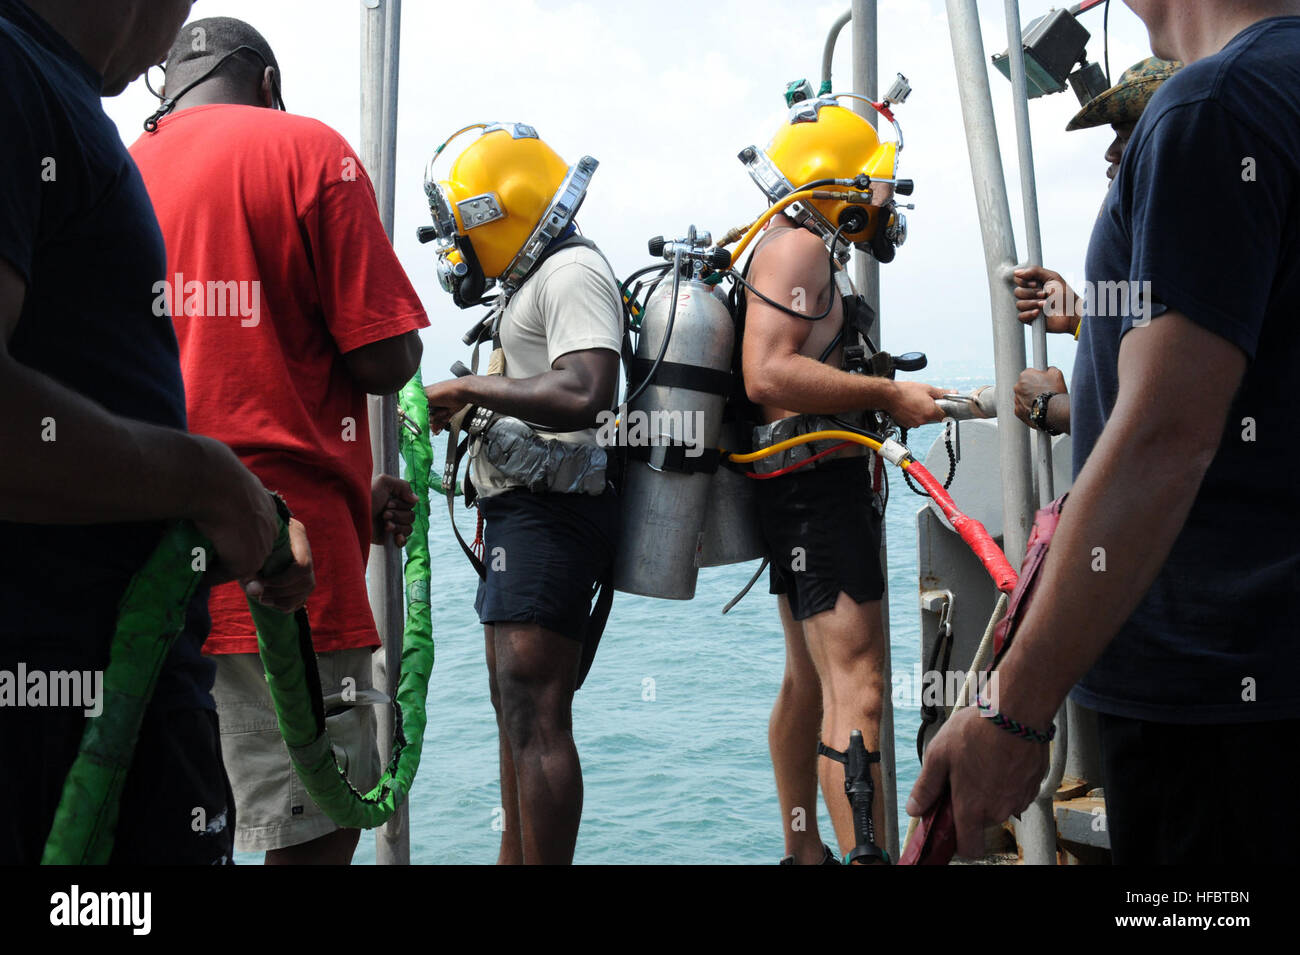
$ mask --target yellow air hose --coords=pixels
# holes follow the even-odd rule
[[[868,206],[871,202],[871,193],[845,190],[804,189],[790,194],[779,199],[752,223],[732,252],[732,262],[738,262],[744,250],[772,217],[794,202],[811,199],[838,199],[844,201],[859,202]]]
[[[838,430],[823,430],[791,438],[754,452],[742,454],[729,454],[725,450],[721,451],[731,462],[739,464],[750,463],[779,453],[790,448],[815,441],[826,440],[847,441],[863,445],[880,452],[883,447],[881,441],[853,432]]]
[[[1000,592],[1009,593],[1015,588],[1018,576],[984,526],[959,510],[953,500],[923,465],[916,461],[909,449],[895,439],[887,438],[883,441],[866,435],[844,430],[823,430],[791,438],[759,451],[743,454],[722,452],[731,463],[744,464],[775,454],[795,446],[822,440],[857,443],[876,450],[887,461],[915,477],[953,528],[981,562]]]

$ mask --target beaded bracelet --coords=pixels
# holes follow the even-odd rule
[[[998,712],[993,711],[991,704],[986,701],[981,693],[976,697],[977,706],[983,716],[991,720],[993,724],[1019,738],[1038,743],[1048,743],[1052,741],[1056,733],[1056,727],[1054,723],[1050,724],[1048,732],[1043,733],[1016,721]]]

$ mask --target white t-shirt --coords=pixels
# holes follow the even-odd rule
[[[603,257],[596,250],[574,245],[549,256],[508,302],[500,326],[500,339],[505,359],[507,377],[514,379],[534,377],[550,370],[555,360],[570,352],[593,349],[609,349],[620,355],[622,334],[622,301],[616,279]],[[564,433],[547,432],[548,436],[571,442],[596,443],[594,428]]]
[[[617,281],[600,252],[577,244],[549,256],[508,302],[500,323],[499,336],[505,360],[506,377],[517,379],[533,377],[549,371],[556,359],[571,352],[594,349],[608,349],[620,355],[623,323],[622,300]],[[510,456],[509,440],[496,452],[489,452],[478,440],[471,445],[470,474],[481,496],[488,497],[518,485],[518,481],[504,477],[497,468],[479,458],[480,454],[503,453]],[[537,431],[546,438],[572,444],[597,445],[595,427],[571,432]],[[553,457],[549,467],[559,467],[553,476],[563,483],[580,480],[587,468],[581,455],[560,466]]]

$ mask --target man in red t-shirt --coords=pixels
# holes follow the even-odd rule
[[[277,61],[262,35],[244,22],[224,17],[194,21],[183,28],[167,60],[164,105],[131,150],[148,187],[167,245],[169,278],[155,288],[157,313],[171,312],[177,332],[191,430],[226,442],[267,487],[281,492],[310,535],[318,582],[308,610],[324,690],[327,722],[339,761],[363,793],[377,781],[380,767],[373,729],[370,653],[380,644],[366,594],[367,547],[390,533],[400,546],[409,530],[413,496],[404,481],[383,475],[373,481],[365,395],[393,393],[417,370],[421,349],[417,332],[428,320],[383,231],[371,183],[355,154],[338,133],[316,121],[282,112]],[[236,848],[266,852],[266,863],[349,863],[360,831],[339,829],[308,797],[292,769],[263,677],[251,615],[237,586],[214,588],[210,603],[213,626],[204,650],[219,655],[216,688],[223,752],[237,801]]]

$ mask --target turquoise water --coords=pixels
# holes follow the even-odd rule
[[[617,594],[595,665],[574,703],[574,732],[584,771],[585,802],[575,857],[577,863],[774,863],[783,855],[782,824],[767,746],[767,721],[782,675],[784,650],[775,597],[768,594],[766,576],[727,616],[719,612],[758,567],[755,563],[702,570],[694,601],[675,602]],[[434,565],[434,622],[437,657],[431,680],[423,760],[411,799],[411,862],[416,863],[493,863],[500,837],[493,827],[499,797],[495,719],[489,699],[482,631],[472,607],[477,578],[445,526],[445,512],[435,508],[431,537]],[[891,500],[886,514],[893,669],[910,673],[920,655],[915,514],[922,504],[891,469]],[[900,826],[907,825],[902,806],[918,771],[914,741],[920,718],[917,708],[897,708],[894,714]],[[913,430],[908,443],[922,458],[940,429],[938,425]],[[357,863],[374,862],[374,837],[363,833]],[[819,822],[823,837],[833,842],[833,831],[819,800]],[[462,533],[472,534],[471,515],[462,514]],[[259,862],[261,857],[240,853],[239,862]]]

